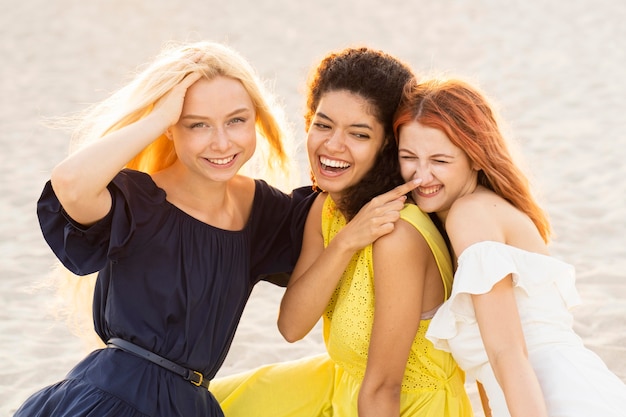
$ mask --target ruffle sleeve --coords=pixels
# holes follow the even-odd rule
[[[124,170],[118,174],[108,186],[112,199],[112,207],[106,216],[92,225],[84,226],[74,221],[63,209],[49,181],[45,185],[37,204],[37,213],[44,238],[53,252],[64,266],[77,275],[87,275],[101,270],[107,262],[120,254],[139,223],[144,222],[151,213],[150,206],[161,203],[165,200],[165,192],[158,188],[147,174],[130,170]]]
[[[449,351],[447,340],[456,336],[458,323],[476,323],[471,295],[484,294],[490,291],[493,286],[508,275],[512,275],[513,285],[529,296],[539,292],[548,285],[555,285],[568,310],[581,303],[580,297],[575,287],[575,271],[573,266],[550,256],[530,252],[498,242],[484,241],[475,244],[465,249],[458,259],[458,267],[455,273],[451,297],[440,308],[431,322],[427,336],[438,349]]]

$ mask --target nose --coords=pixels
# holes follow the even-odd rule
[[[341,132],[335,129],[330,136],[325,142],[325,146],[329,151],[336,152],[340,152],[344,150],[345,146],[345,140]]]
[[[228,136],[227,132],[223,129],[215,129],[211,138],[210,146],[211,150],[219,152],[225,152],[230,148],[231,144],[230,138]]]
[[[418,163],[415,168],[415,171],[413,177],[415,179],[419,178],[422,179],[422,184],[426,184],[433,180],[434,176],[433,176],[430,164],[426,163]]]

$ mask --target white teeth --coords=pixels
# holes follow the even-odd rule
[[[217,165],[225,165],[232,161],[233,160],[235,156],[234,155],[232,156],[227,158],[215,159],[206,159],[210,162]]]
[[[350,167],[350,164],[344,161],[334,160],[329,159],[324,157],[320,157],[320,162],[325,166],[331,167],[334,168],[346,168]]]
[[[422,188],[420,186],[419,191],[423,194],[428,195],[433,194],[440,190],[441,187],[439,186],[434,186],[436,187]]]

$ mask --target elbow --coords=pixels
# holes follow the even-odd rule
[[[497,381],[501,384],[505,379],[507,373],[511,374],[511,369],[520,369],[526,366],[530,366],[527,352],[525,346],[519,347],[520,346],[515,346],[509,349],[506,349],[493,352],[488,352],[489,361]]]
[[[52,187],[58,199],[62,202],[70,202],[78,200],[80,193],[77,191],[78,177],[77,173],[73,170],[65,168],[63,164],[59,164],[52,169],[50,180]]]
[[[302,337],[297,336],[299,335],[289,334],[291,333],[281,331],[281,334],[286,341],[290,343],[294,343],[302,339]]]
[[[378,384],[368,384],[364,382],[359,392],[358,401],[358,405],[359,411],[364,410],[371,410],[373,409],[393,411],[392,414],[399,412],[401,397],[401,383],[389,382],[384,382],[382,381]]]
[[[388,398],[394,401],[399,401],[401,396],[401,383],[389,382],[388,383],[384,383],[377,387],[378,388],[374,391],[375,395],[384,396],[382,397]]]
[[[298,332],[296,328],[292,325],[287,324],[285,319],[281,319],[281,316],[279,316],[278,323],[278,329],[281,334],[286,341],[290,343],[296,342],[302,339],[306,335]]]
[[[361,389],[361,393],[367,396],[380,396],[393,399],[399,399],[401,394],[402,384],[402,378],[399,379],[395,377],[382,375],[378,377],[375,377],[366,373],[366,375],[363,381]]]

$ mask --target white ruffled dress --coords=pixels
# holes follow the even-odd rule
[[[581,302],[575,286],[575,272],[573,266],[546,255],[529,252],[499,242],[485,241],[470,246],[459,257],[451,296],[439,309],[432,321],[426,336],[437,348],[450,352],[468,377],[481,382],[486,390],[494,417],[505,417],[509,415],[504,397],[490,366],[479,332],[470,295],[487,293],[498,282],[509,274],[513,277],[515,296],[521,319],[530,360],[540,382],[550,416],[581,416],[626,417],[626,386],[604,363],[596,354],[584,346],[581,339],[572,329],[573,319],[569,309]]]

